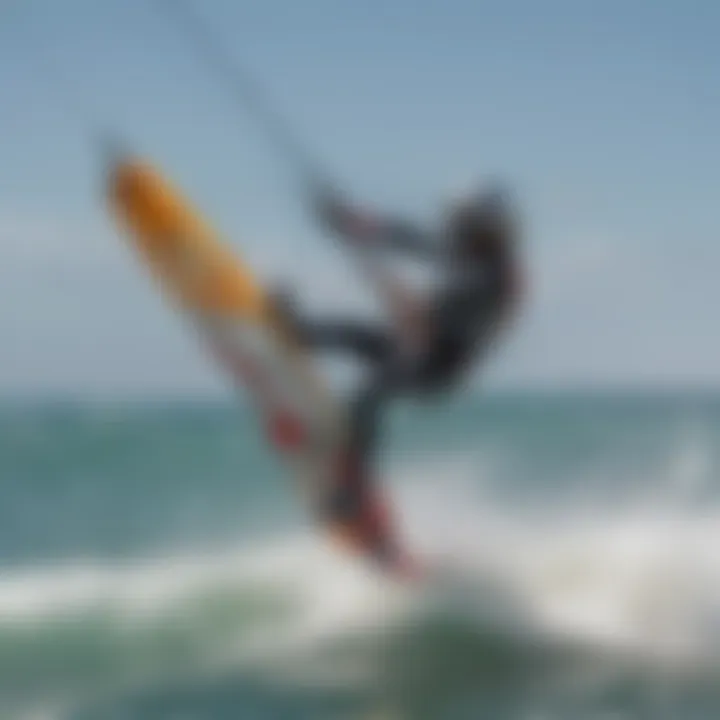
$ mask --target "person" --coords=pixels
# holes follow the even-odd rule
[[[276,292],[275,305],[280,319],[300,343],[311,350],[337,350],[349,352],[369,364],[370,373],[351,403],[349,440],[335,493],[324,510],[331,521],[355,523],[381,562],[398,562],[398,547],[390,535],[383,505],[372,482],[371,463],[376,452],[380,413],[390,400],[404,395],[424,396],[453,391],[478,359],[485,356],[516,313],[522,285],[518,248],[520,231],[517,215],[507,192],[500,187],[489,187],[451,204],[437,231],[425,230],[399,218],[383,216],[361,210],[336,195],[323,193],[316,201],[316,212],[325,227],[360,249],[375,254],[393,250],[427,259],[439,276],[438,288],[423,295],[391,282],[397,325],[342,319],[319,320],[302,317],[293,298],[283,291]]]

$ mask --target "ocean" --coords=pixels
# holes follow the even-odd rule
[[[398,523],[409,547],[437,568],[428,582],[415,587],[391,582],[329,544],[313,524],[283,467],[267,448],[251,414],[240,405],[174,401],[135,403],[5,402],[0,409],[0,716],[4,720],[550,720],[711,719],[720,717],[720,400],[698,395],[586,394],[478,396],[430,405],[400,405],[388,416],[380,461]]]

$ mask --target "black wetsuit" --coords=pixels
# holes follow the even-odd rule
[[[403,223],[387,221],[375,224],[361,235],[350,227],[345,233],[361,241],[371,240],[374,248],[393,249],[425,257],[433,263],[444,276],[438,288],[430,298],[429,338],[422,351],[411,356],[402,353],[396,333],[382,325],[350,320],[327,321],[296,319],[302,342],[313,348],[348,351],[371,364],[369,377],[352,403],[351,414],[350,466],[346,480],[326,507],[327,514],[337,519],[354,515],[365,498],[366,485],[371,476],[368,465],[374,454],[380,410],[389,399],[403,394],[437,392],[451,387],[476,357],[487,348],[509,292],[510,262],[504,258],[467,261],[452,251],[450,244],[431,237]]]

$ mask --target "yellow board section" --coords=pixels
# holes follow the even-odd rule
[[[135,161],[117,164],[111,173],[108,190],[111,205],[117,218],[129,233],[152,270],[175,299],[189,309],[227,316],[242,316],[260,321],[265,320],[266,306],[263,293],[251,274],[229,249],[218,241],[210,228],[204,223],[199,214],[181,194],[149,164]]]

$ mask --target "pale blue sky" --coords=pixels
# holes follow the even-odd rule
[[[303,0],[196,0],[195,4],[266,85],[313,146],[363,200],[433,219],[442,196],[479,176],[501,173],[515,186],[526,213],[533,294],[524,322],[489,372],[489,383],[504,386],[571,383],[695,383],[720,385],[720,338],[715,319],[720,300],[717,200],[720,189],[720,4],[698,0],[502,0]],[[88,139],[88,113],[113,126],[139,150],[158,162],[205,209],[228,238],[267,274],[291,276],[315,307],[355,308],[364,301],[362,287],[339,252],[308,221],[284,166],[250,117],[242,113],[192,50],[184,35],[145,0],[40,0],[6,5],[0,32],[0,392],[215,392],[224,385],[178,320],[160,302],[103,213],[100,160]]]

